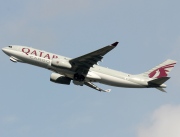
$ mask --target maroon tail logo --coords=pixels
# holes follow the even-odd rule
[[[176,63],[171,63],[173,64],[169,64],[161,67],[155,70],[150,73],[149,74],[149,78],[157,78],[166,77],[171,69],[173,68]]]

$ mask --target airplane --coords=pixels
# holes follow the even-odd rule
[[[18,62],[25,63],[33,65],[53,71],[50,77],[50,81],[60,84],[70,85],[72,80],[75,85],[79,85],[81,86],[85,85],[94,89],[98,91],[106,92],[110,92],[112,90],[110,89],[105,90],[100,88],[94,84],[96,82],[108,85],[117,87],[136,88],[156,88],[163,92],[167,92],[163,89],[167,87],[164,83],[169,79],[168,75],[169,73],[175,65],[177,61],[169,59],[160,64],[153,68],[143,73],[135,75],[122,72],[114,70],[104,67],[98,65],[98,62],[102,60],[105,54],[106,54],[117,46],[119,42],[115,42],[112,44],[104,47],[97,50],[81,56],[75,58],[71,58],[55,54],[40,50],[25,46],[15,45],[11,45],[2,49],[3,52],[9,56],[12,62]]]

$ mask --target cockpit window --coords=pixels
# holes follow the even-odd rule
[[[9,46],[9,48],[12,48],[12,46]]]

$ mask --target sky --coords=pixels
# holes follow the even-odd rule
[[[45,0],[5,0],[7,1],[0,0],[0,47],[2,48],[11,44],[28,46],[73,58],[77,57],[105,46],[119,40],[118,46],[106,55],[100,65],[117,70],[133,74],[138,74],[146,71],[159,64],[167,59],[180,60],[180,20],[179,16],[180,10],[180,1],[176,0],[153,0],[149,1],[145,0]],[[110,88],[113,90],[109,93],[102,93],[85,86],[82,87],[71,84],[70,86],[56,84],[49,81],[51,73],[50,71],[30,65],[18,63],[12,63],[6,55],[1,50],[0,55],[1,70],[0,95],[0,137],[25,137],[40,136],[47,137],[52,136],[57,137],[61,136],[68,137],[79,137],[83,136],[90,137],[94,136],[113,137],[180,137],[180,70],[180,66],[178,63],[170,74],[171,79],[167,83],[167,93],[163,93],[155,89],[134,89],[111,87],[106,85],[96,84],[104,89]]]

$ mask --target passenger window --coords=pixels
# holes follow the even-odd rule
[[[12,46],[9,46],[9,48],[12,48]]]

